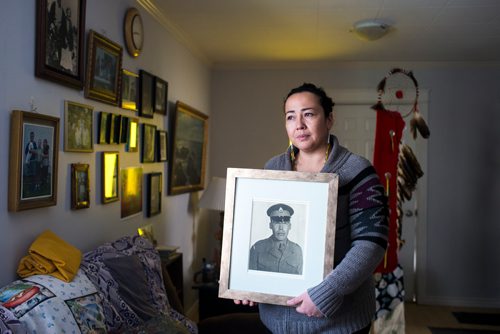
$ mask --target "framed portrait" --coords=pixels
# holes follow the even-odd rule
[[[89,170],[89,164],[73,163],[71,166],[71,209],[75,210],[79,209],[90,208],[90,193]]]
[[[121,169],[121,218],[125,218],[142,212],[142,202],[143,194],[142,190],[143,170],[141,167],[133,167]]]
[[[155,162],[156,154],[156,149],[155,151],[156,143],[156,126],[149,124],[142,124],[142,136],[141,159],[141,163],[151,163]]]
[[[139,75],[139,116],[149,118],[153,118],[154,108],[154,76],[150,73],[144,70],[140,70]]]
[[[125,69],[123,69],[122,74],[122,80],[121,103],[121,108],[134,111],[137,111],[138,83],[138,74],[132,72]]]
[[[59,139],[59,118],[32,112],[14,110],[11,115],[10,134],[10,140],[8,194],[8,211],[16,211],[56,205],[57,201],[57,182]]]
[[[129,118],[128,122],[127,131],[127,137],[126,141],[125,150],[128,152],[137,152],[138,150],[139,136],[139,122],[137,118]]]
[[[92,106],[65,100],[65,113],[64,136],[64,151],[77,152],[93,152],[93,108]]]
[[[147,218],[161,213],[161,208],[162,186],[162,172],[158,172],[154,173],[147,173],[147,193],[146,212]]]
[[[208,132],[208,117],[199,111],[180,101],[177,101],[171,129],[170,133],[172,134],[169,164],[169,172],[168,191],[169,195],[177,194],[196,191],[204,189],[205,169]]]
[[[122,68],[122,55],[123,51],[121,46],[102,35],[90,29],[88,40],[87,67],[86,66],[87,75],[85,83],[85,97],[113,105],[118,105],[120,93]]]
[[[35,76],[56,82],[77,89],[82,89],[84,81],[83,65],[84,61],[84,47],[85,25],[86,0],[67,0],[63,1],[57,0],[36,0],[36,47]]]
[[[154,77],[154,88],[155,92],[154,97],[154,112],[159,114],[166,115],[167,113],[168,88],[168,82],[158,77]]]
[[[117,152],[105,151],[107,152],[102,152],[101,171],[101,179],[102,203],[105,204],[113,202],[118,201],[119,197],[119,153]]]
[[[223,298],[247,300],[280,305],[286,305],[287,300],[298,295],[321,282],[333,269],[338,183],[338,175],[327,173],[315,173],[227,168],[225,210],[219,292],[219,297]],[[288,261],[279,261],[276,253],[286,257]]]
[[[111,114],[107,112],[102,112],[102,110],[99,114],[98,119],[98,124],[99,128],[97,136],[97,143],[100,144],[107,144],[108,142],[108,136],[110,124],[110,118]]]
[[[168,159],[167,151],[168,143],[168,139],[167,132],[163,130],[157,130],[156,142],[157,142],[156,146],[157,148],[156,161],[161,162],[167,161]]]

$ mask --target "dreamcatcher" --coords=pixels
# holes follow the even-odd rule
[[[429,129],[424,119],[418,109],[419,88],[418,83],[412,72],[398,68],[394,68],[380,81],[377,87],[378,95],[378,99],[376,104],[372,108],[376,110],[392,110],[397,111],[405,118],[411,115],[410,128],[412,135],[416,140],[417,130],[423,138],[428,138],[430,134]]]

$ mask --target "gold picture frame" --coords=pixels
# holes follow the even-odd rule
[[[102,152],[101,171],[101,180],[102,202],[104,204],[110,203],[116,201],[118,201],[119,197],[119,152],[111,151]]]
[[[18,211],[56,205],[57,203],[57,183],[59,140],[59,118],[42,114],[17,110],[13,110],[11,115],[10,134],[10,140],[8,194],[8,211]]]
[[[118,105],[121,86],[122,64],[122,55],[123,51],[121,46],[102,35],[90,29],[88,40],[87,75],[85,85],[85,97],[113,105]]]
[[[312,286],[319,284],[333,269],[334,259],[335,230],[338,186],[338,175],[330,173],[314,173],[268,170],[227,168],[223,238],[219,293],[220,298],[247,300],[263,303],[286,305],[286,301],[302,293]],[[271,227],[269,210],[275,210],[288,210],[291,226],[287,235],[287,244],[299,249],[295,254],[300,254],[301,258],[296,259],[297,267],[276,269],[263,264],[260,267],[252,254],[257,243],[266,242],[273,233]]]
[[[71,209],[75,210],[79,209],[90,208],[90,185],[89,168],[89,164],[73,163],[71,166]]]
[[[64,139],[64,151],[77,152],[93,152],[93,106],[92,106],[70,101],[65,101],[65,108]]]

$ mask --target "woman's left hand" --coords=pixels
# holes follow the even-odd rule
[[[300,295],[287,301],[287,305],[292,306],[296,306],[296,311],[305,315],[309,317],[323,317],[323,315],[315,305],[312,301],[307,292],[305,292]]]

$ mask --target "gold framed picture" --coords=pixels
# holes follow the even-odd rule
[[[116,201],[118,201],[119,197],[119,152],[105,151],[107,152],[102,152],[101,171],[101,180],[102,202],[104,204],[110,203]]]
[[[77,152],[93,152],[93,108],[92,106],[65,100],[65,112],[64,135],[64,151]]]
[[[73,210],[86,208],[90,208],[90,192],[89,169],[89,164],[73,163],[71,166],[71,207]]]

